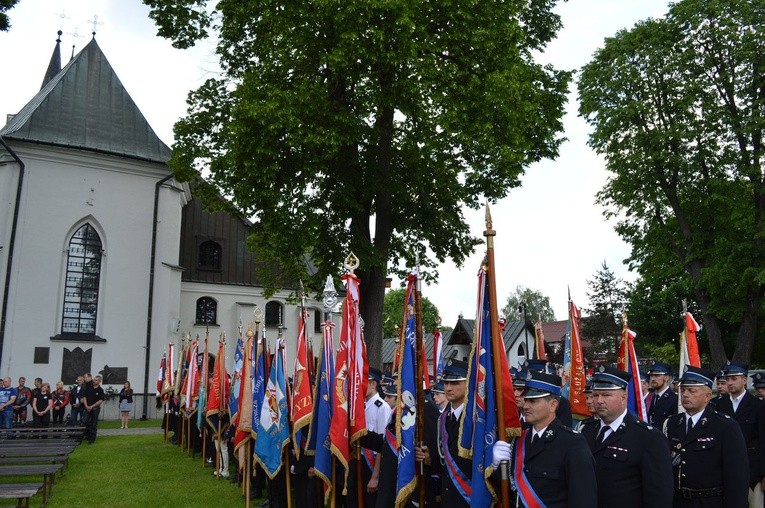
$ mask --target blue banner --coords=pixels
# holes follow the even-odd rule
[[[459,439],[459,452],[461,457],[472,458],[472,479],[471,506],[491,506],[494,501],[494,492],[489,486],[488,479],[492,472],[492,449],[497,437],[497,421],[493,366],[492,343],[488,280],[486,273],[482,268],[479,273],[478,305],[474,330],[474,342],[469,363],[468,382],[464,414]]]
[[[396,507],[403,506],[411,495],[416,485],[416,465],[414,453],[417,409],[416,400],[417,387],[416,372],[416,325],[415,312],[414,285],[416,278],[415,274],[410,274],[408,280],[404,311],[405,330],[404,339],[401,345],[398,372],[399,382],[397,388],[396,434],[398,462]]]
[[[316,474],[325,483],[325,493],[332,484],[332,455],[330,449],[329,433],[334,405],[334,393],[333,389],[334,375],[334,358],[332,329],[335,325],[328,321],[324,326],[324,339],[320,353],[314,390],[314,408],[306,450],[307,454],[314,454],[314,469]]]

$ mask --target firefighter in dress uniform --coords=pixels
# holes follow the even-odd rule
[[[671,447],[674,484],[674,508],[746,508],[749,476],[744,439],[739,427],[732,418],[714,410],[709,403],[711,399],[715,372],[689,365],[680,381],[681,401],[684,411],[667,419],[664,430]]]
[[[556,375],[530,371],[526,381],[523,411],[526,422],[531,425],[515,443],[513,453],[511,444],[500,441],[495,443],[492,450],[494,468],[502,461],[513,461],[513,478],[516,489],[517,501],[512,505],[521,507],[540,506],[533,501],[538,500],[548,508],[590,508],[596,506],[597,496],[594,460],[582,435],[561,423],[555,416],[561,395],[561,378]]]
[[[641,508],[668,507],[672,504],[673,491],[670,453],[665,437],[660,430],[644,422],[627,410],[627,391],[632,379],[631,374],[613,367],[600,365],[591,378],[593,407],[598,418],[583,425],[581,429],[595,460],[599,508]]]

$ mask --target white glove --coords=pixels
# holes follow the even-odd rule
[[[511,446],[509,443],[502,441],[497,441],[494,445],[492,449],[492,467],[496,469],[502,461],[509,461],[511,457]]]

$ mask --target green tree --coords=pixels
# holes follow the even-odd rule
[[[254,218],[250,245],[267,267],[277,261],[282,270],[262,274],[271,287],[306,275],[306,256],[314,265],[313,288],[320,288],[327,273],[336,275],[349,250],[360,258],[361,302],[371,365],[379,365],[383,329],[382,312],[386,276],[420,260],[426,277],[437,277],[436,264],[452,258],[459,266],[479,242],[470,232],[462,210],[495,201],[520,184],[519,175],[533,162],[558,155],[561,115],[570,74],[535,63],[533,54],[544,49],[560,27],[559,16],[551,12],[555,0],[527,3],[475,1],[459,5],[431,1],[341,2],[222,0],[210,11],[205,0],[145,0],[161,34],[183,48],[215,32],[222,73],[190,94],[188,116],[175,125],[175,142],[171,164],[178,179],[193,180],[203,172],[213,191],[226,195],[242,215]]]
[[[522,321],[524,318],[524,308],[527,320],[534,321],[540,318],[542,322],[555,321],[555,315],[551,305],[549,297],[543,295],[540,291],[525,287],[521,285],[517,285],[507,298],[504,307],[500,310],[508,321]]]
[[[15,6],[20,0],[0,0],[0,31],[7,31],[11,28],[10,19],[6,12]]]
[[[606,40],[591,62],[584,67],[579,80],[580,112],[594,128],[589,143],[605,157],[611,176],[597,200],[608,208],[605,215],[619,219],[617,231],[632,247],[630,262],[642,276],[653,280],[678,274],[699,307],[709,342],[713,367],[719,367],[727,357],[722,335],[728,323],[737,327],[733,360],[749,362],[761,322],[765,281],[765,183],[762,170],[765,86],[765,31],[762,23],[765,7],[763,0],[685,0],[672,5],[665,18],[645,21]]]
[[[591,341],[591,350],[605,358],[606,362],[611,363],[616,360],[617,348],[622,329],[622,315],[626,309],[626,285],[623,279],[617,278],[612,270],[607,265],[604,260],[600,268],[596,272],[591,280],[587,280],[588,290],[587,294],[590,307],[584,309],[588,317],[581,319],[582,335]]]
[[[396,328],[401,329],[406,293],[406,289],[393,289],[385,293],[383,309],[384,337],[396,337]],[[427,297],[422,297],[422,310],[423,332],[426,333],[432,332],[440,323],[440,315],[437,308]]]

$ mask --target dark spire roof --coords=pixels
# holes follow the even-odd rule
[[[87,46],[42,88],[0,132],[4,138],[94,151],[166,164],[170,157],[170,149],[157,136],[125,89],[94,38]]]
[[[61,56],[60,47],[62,31],[60,29],[57,33],[58,37],[56,40],[56,45],[52,54],[51,59],[42,83],[41,89],[57,75],[61,70]]]

